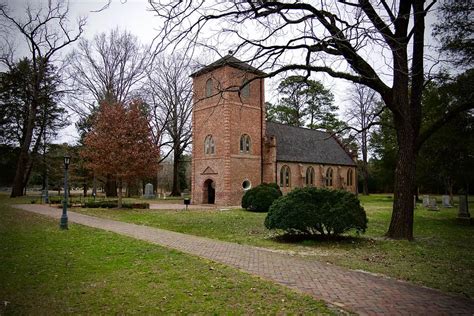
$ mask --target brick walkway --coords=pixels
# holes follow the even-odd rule
[[[69,221],[76,223],[109,231],[147,241],[231,266],[308,294],[316,298],[347,310],[361,314],[416,315],[474,315],[474,300],[446,294],[433,289],[412,285],[408,283],[392,279],[374,276],[369,274],[345,269],[306,258],[277,253],[260,248],[209,239],[143,226],[89,216],[69,211]],[[16,205],[17,208],[53,217],[58,219],[61,213],[60,209],[39,205]]]

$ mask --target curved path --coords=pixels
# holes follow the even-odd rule
[[[143,240],[228,265],[308,294],[314,297],[349,311],[361,314],[410,315],[474,315],[474,300],[443,293],[437,290],[413,285],[405,282],[346,269],[305,258],[272,252],[261,248],[214,240],[155,228],[94,217],[72,212],[68,212],[70,222],[76,223],[109,231]],[[16,205],[17,208],[57,218],[61,216],[61,209],[40,205]]]

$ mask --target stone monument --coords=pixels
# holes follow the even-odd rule
[[[468,200],[467,195],[460,195],[459,198],[459,209],[457,219],[458,221],[469,225],[473,223],[473,221],[471,217],[470,217]]]
[[[430,199],[429,195],[423,195],[423,207],[429,207],[430,203]]]
[[[144,198],[149,199],[153,199],[155,196],[153,192],[153,185],[151,183],[147,183],[145,186],[145,191]]]
[[[435,211],[439,210],[438,205],[437,207],[437,202],[436,198],[432,197],[433,198],[429,198],[429,201],[428,210]]]
[[[442,207],[450,208],[453,207],[451,203],[451,200],[449,195],[443,195],[442,198]]]

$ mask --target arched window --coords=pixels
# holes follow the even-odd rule
[[[350,168],[347,172],[347,179],[346,181],[348,186],[352,186],[353,184],[353,170],[351,169]]]
[[[290,187],[291,185],[291,172],[289,166],[285,165],[281,167],[280,174],[280,186],[283,187]]]
[[[314,169],[312,167],[308,167],[306,171],[306,186],[314,186],[314,182],[315,174]]]
[[[215,148],[214,141],[212,135],[207,135],[209,136],[206,136],[204,144],[204,150],[206,155],[213,154],[215,153]]]
[[[247,79],[243,79],[242,83],[243,87],[241,91],[242,98],[243,97],[249,97],[250,95],[250,84],[249,84]]]
[[[250,153],[251,144],[250,137],[249,135],[245,134],[243,134],[240,139],[240,152],[243,153]]]
[[[212,95],[213,91],[213,82],[211,78],[209,78],[206,82],[206,86],[205,95],[206,97],[210,97]]]
[[[328,168],[326,172],[326,186],[328,187],[332,187],[333,183],[333,170],[332,168]]]

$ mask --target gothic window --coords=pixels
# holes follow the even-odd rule
[[[314,186],[314,182],[315,174],[314,169],[312,167],[308,167],[306,171],[306,186]]]
[[[250,153],[250,147],[251,145],[250,136],[246,134],[243,134],[240,139],[240,152],[243,153]]]
[[[332,187],[333,185],[333,170],[332,168],[328,168],[326,172],[326,187]]]
[[[347,184],[348,186],[352,186],[353,184],[353,170],[351,169],[350,168],[347,172]]]
[[[204,144],[204,150],[206,155],[213,154],[215,153],[215,148],[214,141],[212,135],[207,135],[209,136],[206,136]]]
[[[243,97],[249,97],[250,95],[250,84],[249,84],[247,79],[244,79],[242,82],[243,86],[244,85],[241,91],[242,98]]]
[[[212,95],[213,91],[213,83],[212,79],[208,79],[206,82],[206,86],[205,95],[206,97],[210,97]]]
[[[291,185],[291,172],[289,166],[285,165],[281,167],[280,174],[280,186],[283,187],[290,187]]]

